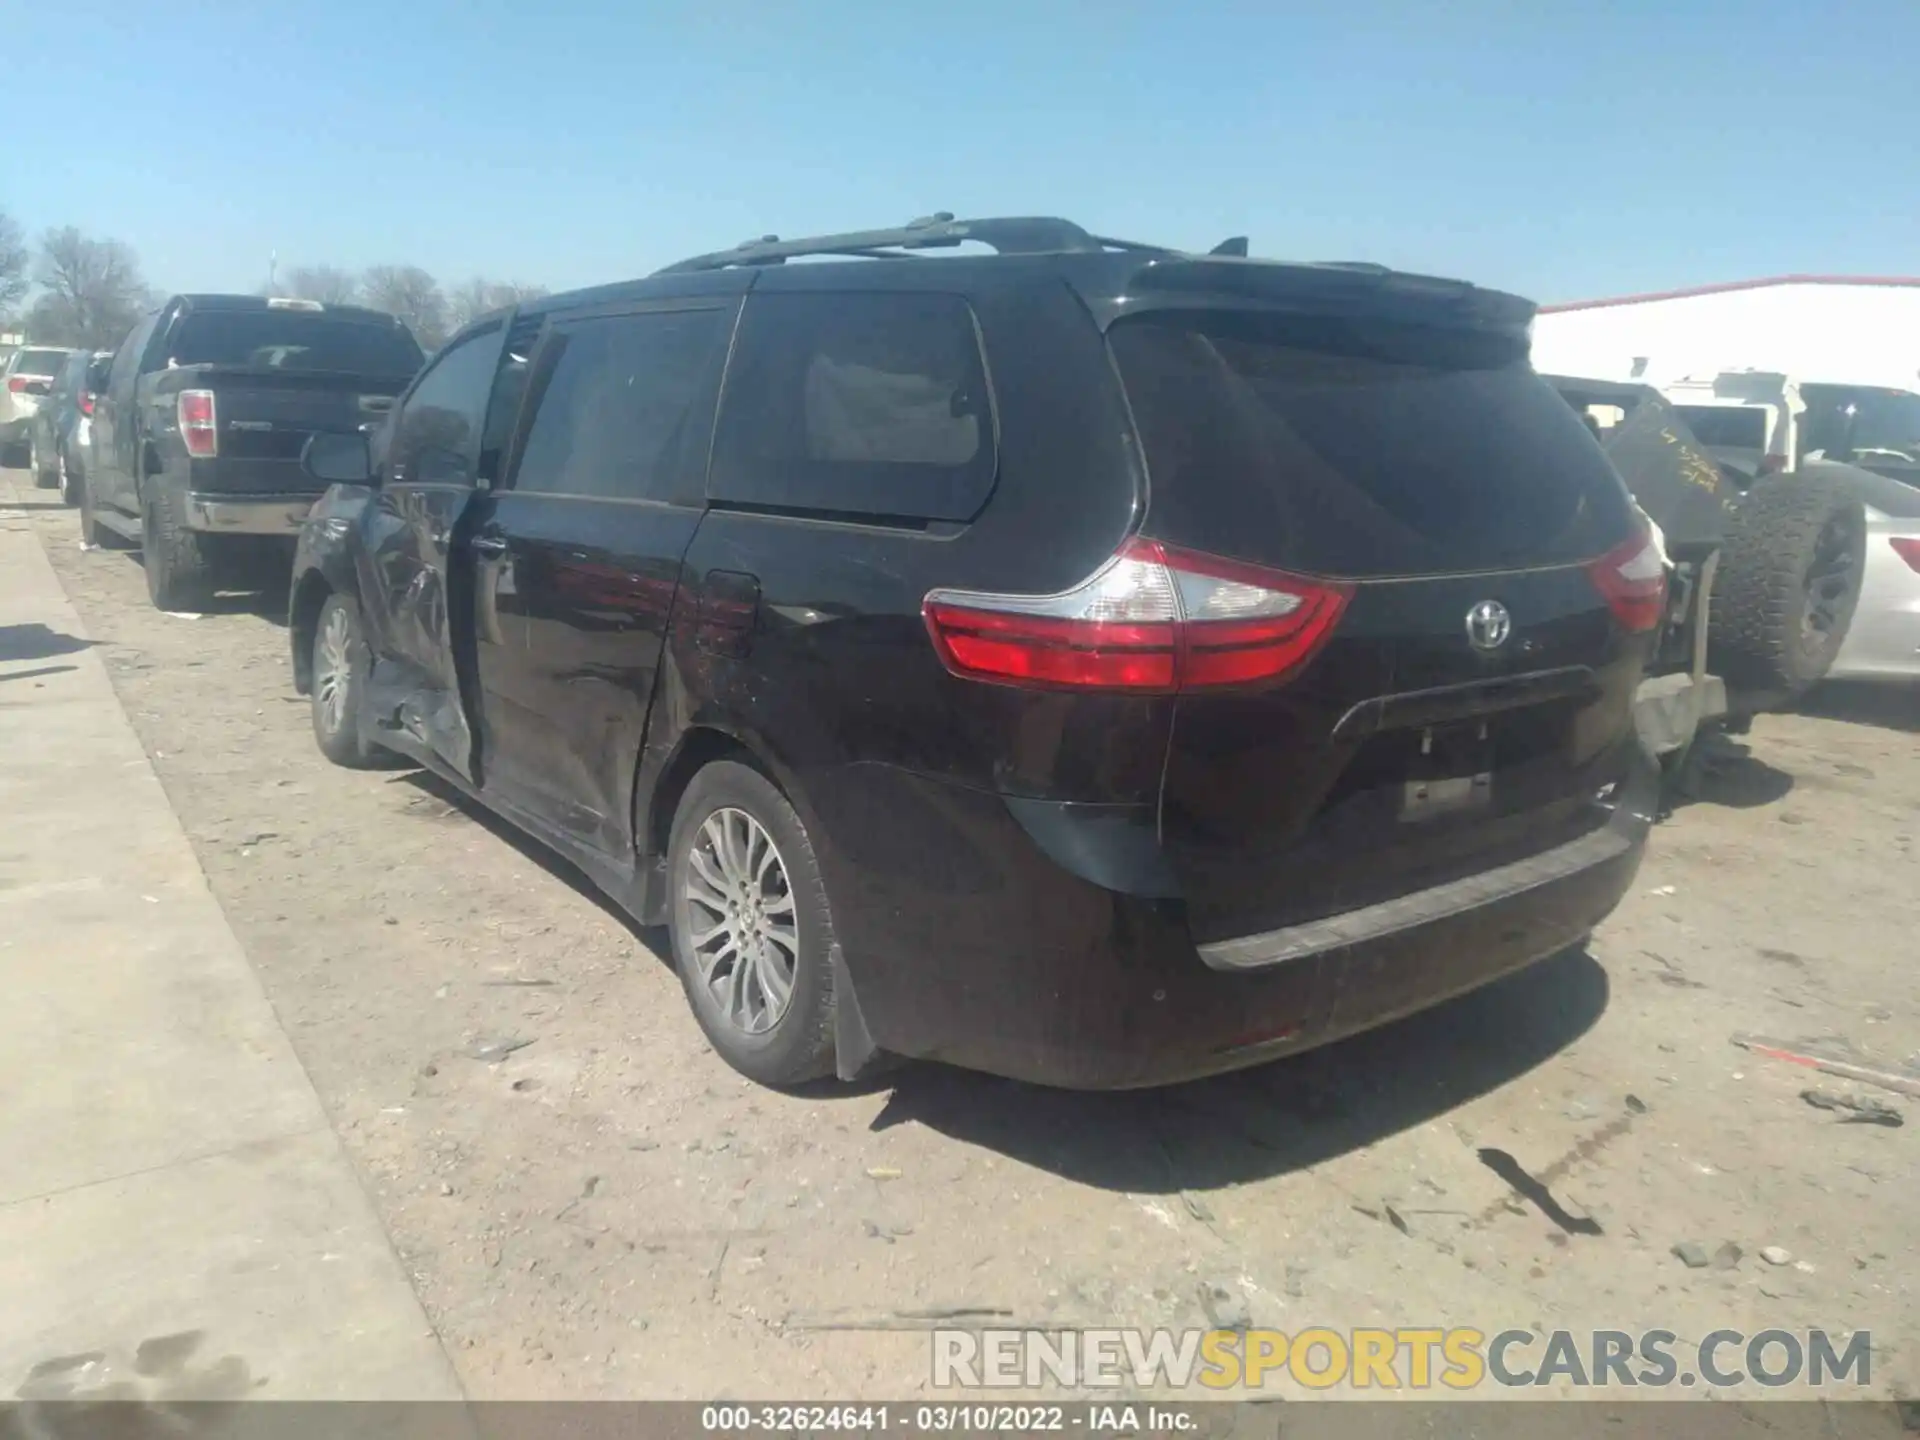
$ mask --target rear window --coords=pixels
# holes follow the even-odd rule
[[[69,358],[71,352],[58,349],[22,349],[12,370],[14,374],[41,377],[52,377],[58,374]]]
[[[1531,369],[1517,340],[1490,334],[1414,327],[1367,319],[1180,312],[1122,320],[1109,334],[1145,450],[1151,486],[1149,530],[1173,543],[1308,573],[1357,577],[1428,574],[1571,562],[1599,555],[1628,535],[1633,520],[1626,491],[1580,417]]]
[[[1675,410],[1701,444],[1711,447],[1765,450],[1768,412],[1759,407],[1676,405]]]
[[[974,316],[964,299],[946,294],[808,293],[759,295],[747,301],[715,439],[709,491],[715,498],[771,508],[930,520],[966,520],[979,510],[992,487],[996,467],[994,425]]]
[[[260,309],[256,310],[206,310],[189,313],[178,325],[170,342],[170,359],[181,366],[201,364],[359,374],[407,379],[420,367],[423,357],[418,345],[404,328],[311,312]]]

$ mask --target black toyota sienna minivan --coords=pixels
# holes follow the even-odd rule
[[[664,924],[694,1012],[717,1051],[747,1076],[780,1086],[914,1056],[1075,1088],[1142,1086],[1246,1065],[1394,1019],[1581,942],[1632,883],[1650,822],[1651,774],[1630,718],[1642,661],[1663,621],[1665,565],[1620,481],[1577,416],[1530,368],[1530,303],[1465,284],[1358,265],[1286,264],[1107,240],[1057,219],[955,221],[944,214],[896,230],[745,243],[625,284],[542,299],[467,327],[419,374],[377,434],[315,437],[305,463],[332,486],[302,535],[290,616],[294,665],[323,751],[349,765],[399,751],[572,859],[642,924]]]

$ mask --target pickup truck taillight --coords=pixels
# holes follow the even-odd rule
[[[177,400],[178,427],[188,455],[195,458],[213,458],[218,454],[215,396],[211,390],[184,390],[179,393]]]
[[[83,416],[91,417],[94,412],[95,396],[90,390],[80,393],[78,405],[80,412]]]

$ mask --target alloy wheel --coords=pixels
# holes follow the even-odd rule
[[[716,810],[705,819],[689,850],[682,890],[686,931],[703,987],[728,1024],[746,1035],[764,1035],[777,1025],[791,1004],[799,958],[798,918],[788,870],[770,833],[748,812],[732,807]]]
[[[1805,605],[1801,617],[1801,643],[1811,652],[1826,644],[1843,624],[1842,609],[1858,586],[1857,541],[1859,527],[1850,516],[1836,515],[1823,527],[1807,577]]]
[[[352,629],[346,610],[336,606],[329,611],[320,632],[315,649],[314,691],[323,725],[329,734],[339,734],[345,722],[351,671]]]

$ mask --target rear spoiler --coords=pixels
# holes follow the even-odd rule
[[[1129,298],[1257,303],[1284,309],[1360,308],[1378,314],[1393,314],[1438,323],[1524,335],[1536,312],[1536,303],[1509,293],[1477,287],[1467,282],[1396,271],[1383,266],[1357,263],[1291,264],[1245,258],[1231,254],[1155,258],[1132,272],[1125,289]]]

